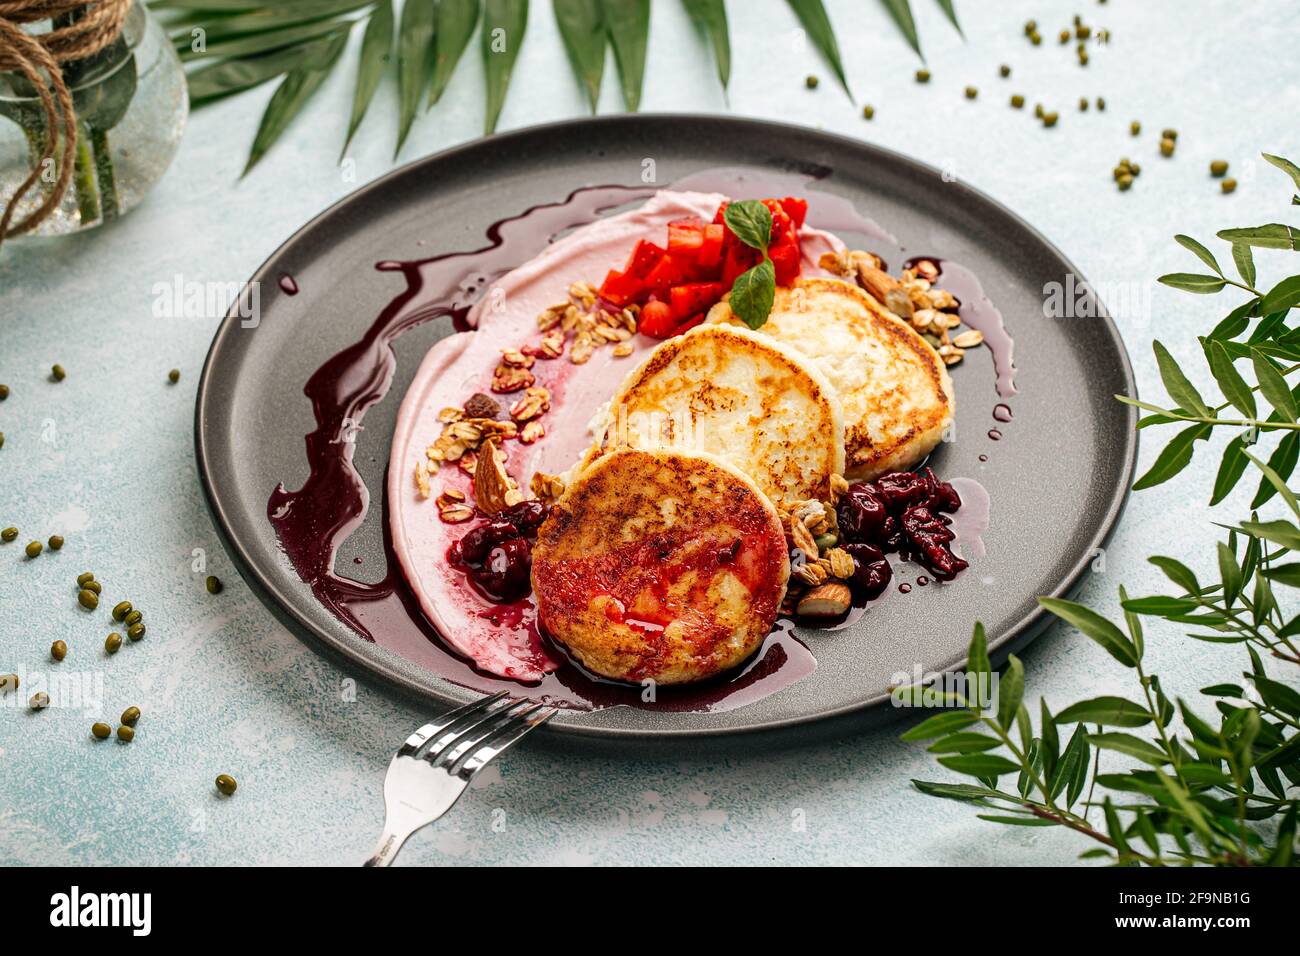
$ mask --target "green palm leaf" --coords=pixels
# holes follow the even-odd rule
[[[429,78],[434,38],[435,10],[434,0],[405,0],[402,11],[398,47],[399,127],[394,158],[399,153],[408,135]]]
[[[331,34],[341,26],[338,20],[329,19],[302,24],[296,24],[233,37],[206,45],[205,49],[198,51],[194,50],[188,32],[183,46],[177,51],[181,61],[189,61],[200,57],[221,58],[234,58],[248,56],[290,46],[300,45],[308,40]]]
[[[828,16],[821,0],[787,0],[798,17],[805,30],[830,65],[851,101],[853,97],[842,64],[838,44]]]
[[[924,58],[921,50],[919,37],[910,6],[909,0],[881,0],[885,7],[905,37],[916,53]]]
[[[526,32],[528,13],[528,0],[486,0],[481,38],[481,50],[485,69],[487,89],[487,101],[484,132],[490,134],[495,130],[508,88],[511,73]]]
[[[439,0],[436,21],[434,59],[429,93],[426,108],[430,107],[439,100],[467,46],[479,18],[480,0]]]
[[[372,12],[363,38],[349,127],[340,156],[346,154],[348,147],[368,108],[382,76],[385,67],[391,58],[394,20],[391,0],[381,0]]]
[[[638,109],[643,83],[650,18],[650,0],[602,0],[605,21],[618,67],[625,104],[628,110],[634,112]]]
[[[592,112],[596,112],[606,56],[606,36],[600,0],[553,0],[554,15],[573,69],[587,94]]]
[[[198,69],[188,75],[188,83],[191,100],[198,105],[227,95],[245,91],[298,68],[317,68],[329,58],[336,36],[346,36],[349,25],[345,23],[337,25],[337,32],[301,45],[251,57],[223,61]]]
[[[328,75],[346,43],[346,30],[329,39],[329,46],[318,62],[296,68],[287,74],[284,80],[273,95],[264,113],[252,146],[247,164],[242,175],[246,175],[284,131]]]
[[[728,87],[731,67],[731,55],[728,24],[724,0],[683,0],[688,13],[697,28],[704,32],[712,44],[719,77],[724,90]]]
[[[964,34],[958,20],[954,5],[953,0],[937,0],[939,5],[949,20],[964,39]]]
[[[194,26],[204,29],[206,43],[211,47],[218,41],[341,16],[372,6],[375,0],[301,0],[294,3],[283,3],[229,16],[212,16],[204,12],[195,12],[188,18]],[[186,31],[178,38],[188,46],[190,40],[190,33]]]

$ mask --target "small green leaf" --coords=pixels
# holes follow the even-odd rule
[[[1129,734],[1112,732],[1090,735],[1088,739],[1097,748],[1126,754],[1154,766],[1160,766],[1171,762],[1166,754],[1148,742]]]
[[[1183,373],[1177,362],[1160,341],[1155,340],[1153,347],[1162,381],[1169,395],[1183,411],[1210,418],[1209,409],[1200,394]]]
[[[1255,686],[1265,703],[1293,717],[1300,716],[1300,693],[1288,686],[1258,674],[1253,677]]]
[[[1109,797],[1104,800],[1103,808],[1107,832],[1119,853],[1123,854],[1132,853],[1124,833],[1124,829],[1119,820],[1118,815]]]
[[[513,68],[525,36],[528,16],[528,0],[485,0],[482,28],[480,42],[486,77],[487,101],[485,116],[485,133],[491,134],[495,129],[504,104]]]
[[[1254,521],[1242,522],[1241,529],[1253,536],[1267,540],[1291,550],[1300,550],[1300,528],[1288,521],[1279,519],[1265,522]]]
[[[1213,254],[1200,242],[1187,235],[1179,234],[1174,237],[1180,245],[1194,253],[1199,259],[1219,276],[1223,276],[1222,270]]]
[[[284,131],[323,82],[346,44],[345,32],[334,35],[329,41],[332,46],[318,68],[300,67],[288,73],[269,101],[254,139],[243,175],[247,174],[265,154]]]
[[[1216,477],[1210,504],[1215,505],[1222,501],[1234,488],[1244,473],[1249,461],[1245,455],[1245,437],[1239,434],[1229,442],[1225,448]]]
[[[1176,289],[1197,294],[1212,294],[1221,291],[1226,285],[1226,280],[1220,277],[1207,275],[1187,273],[1172,273],[1157,277],[1159,282]]]
[[[572,66],[587,95],[592,113],[596,111],[606,58],[607,40],[600,0],[553,0],[555,18]]]
[[[833,28],[821,0],[788,0],[789,4],[796,14],[808,35],[828,62],[849,98],[853,99],[842,64],[838,45]]]
[[[426,105],[426,110],[441,98],[469,42],[479,18],[480,10],[480,0],[438,0],[430,84]]]
[[[1144,652],[1144,637],[1142,625],[1139,616],[1127,607],[1128,594],[1124,586],[1120,584],[1119,591],[1121,605],[1125,610],[1125,619],[1127,630],[1135,648],[1138,659],[1142,659]]]
[[[362,42],[350,120],[340,158],[344,155],[370,104],[391,54],[394,20],[391,0],[379,0],[369,18]]]
[[[982,622],[977,621],[973,629],[971,642],[968,647],[968,671],[975,674],[991,674],[992,670],[987,648],[986,632]]]
[[[1186,614],[1196,610],[1199,606],[1194,600],[1158,595],[1148,597],[1129,599],[1122,602],[1123,608],[1128,612],[1144,615],[1164,617]]]
[[[1053,820],[1032,816],[1013,816],[989,814],[976,814],[977,818],[986,821],[1008,825],[1032,827],[1059,826],[1060,824]]]
[[[1047,784],[1050,795],[1055,800],[1064,790],[1071,794],[1077,787],[1081,788],[1078,783],[1081,773],[1086,776],[1089,747],[1084,728],[1082,723],[1076,727],[1056,768]],[[1067,798],[1070,804],[1077,797],[1077,793]]]
[[[1256,407],[1253,391],[1237,371],[1222,342],[1209,343],[1208,351],[1211,370],[1226,399],[1248,419],[1253,419],[1256,414]]]
[[[926,719],[902,734],[899,739],[910,742],[921,741],[948,734],[969,726],[979,719],[968,710],[954,710],[941,712]]]
[[[1133,484],[1133,490],[1143,490],[1160,484],[1171,479],[1187,467],[1193,458],[1195,441],[1207,439],[1213,426],[1206,424],[1193,424],[1175,435],[1157,457],[1151,468]]]
[[[1008,666],[998,682],[998,702],[997,721],[1005,729],[1009,729],[1021,705],[1024,689],[1024,672],[1022,663],[1013,653],[1008,660]]]
[[[1100,645],[1118,661],[1128,667],[1135,667],[1139,659],[1136,649],[1130,640],[1110,621],[1081,604],[1056,598],[1040,597],[1038,603],[1050,612],[1073,626]]]
[[[1224,542],[1218,542],[1217,551],[1219,567],[1225,605],[1231,607],[1241,590],[1242,582],[1241,570],[1237,563],[1236,557]]]
[[[1294,587],[1300,587],[1300,561],[1265,569],[1261,572],[1272,581]]]
[[[1263,297],[1260,310],[1266,314],[1288,311],[1300,303],[1300,275],[1295,275],[1282,280]]]
[[[724,90],[728,87],[731,68],[731,54],[728,24],[724,0],[684,0],[688,13],[698,29],[705,33],[711,42],[719,78]]]
[[[616,64],[619,71],[624,101],[627,109],[632,112],[638,110],[644,76],[651,4],[649,0],[602,0],[605,23],[615,55]]]
[[[1088,723],[1119,727],[1139,727],[1151,722],[1154,716],[1144,707],[1123,698],[1112,696],[1104,696],[1075,703],[1056,715],[1057,724]]]
[[[1262,155],[1265,160],[1283,171],[1291,178],[1297,189],[1300,189],[1300,167],[1291,161],[1279,156],[1263,153]]]
[[[988,751],[1001,746],[1001,740],[976,732],[958,732],[937,740],[926,748],[928,752],[939,754],[950,753],[972,753]]]
[[[405,0],[401,14],[398,42],[398,68],[399,114],[397,142],[394,157],[399,153],[410,131],[427,84],[433,46],[436,8],[434,0]]]
[[[1162,570],[1169,579],[1189,593],[1199,593],[1199,584],[1195,575],[1188,567],[1175,559],[1169,557],[1156,555],[1150,557],[1148,561]]]
[[[959,773],[979,777],[994,777],[1019,771],[1021,767],[1006,757],[994,754],[982,753],[978,754],[963,754],[943,756],[937,759],[940,764]]]
[[[1002,796],[998,791],[985,787],[981,787],[968,784],[960,784],[929,782],[912,779],[911,783],[921,792],[927,795],[964,802],[976,802],[992,798],[998,798]]]
[[[1300,518],[1300,507],[1294,494],[1287,485],[1285,480],[1292,474],[1300,456],[1300,433],[1291,430],[1279,443],[1266,464],[1247,451],[1245,455],[1264,474],[1251,505],[1251,509],[1258,509],[1276,494],[1280,493],[1294,515]]]
[[[772,223],[771,212],[764,203],[758,200],[743,200],[729,203],[724,213],[725,224],[735,236],[749,247],[766,252],[772,231]]]
[[[1298,412],[1296,400],[1282,375],[1265,355],[1257,349],[1252,349],[1252,359],[1260,392],[1272,407],[1282,416],[1285,421],[1293,423],[1297,421]]]
[[[738,276],[734,282],[729,299],[730,308],[752,329],[758,329],[766,322],[774,303],[775,289],[774,267],[770,259],[765,258],[762,262]]]
[[[1295,250],[1300,249],[1300,229],[1282,224],[1274,223],[1255,227],[1222,230],[1216,234],[1219,238],[1234,244],[1241,243],[1256,247]]]
[[[1040,713],[1041,751],[1045,772],[1049,778],[1054,771],[1060,756],[1060,746],[1057,726],[1045,699],[1040,697]]]
[[[1246,285],[1253,287],[1257,276],[1251,247],[1243,243],[1233,243],[1232,248],[1233,258],[1239,274]]]

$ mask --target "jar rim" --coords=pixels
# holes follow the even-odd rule
[[[121,30],[121,37],[125,42],[126,54],[104,71],[94,73],[75,85],[69,86],[69,93],[75,94],[101,84],[121,70],[137,50],[143,40],[146,30],[146,12],[139,0],[133,0]],[[39,95],[17,95],[0,90],[0,103],[31,104],[41,102]],[[11,72],[0,72],[0,77],[17,75]]]

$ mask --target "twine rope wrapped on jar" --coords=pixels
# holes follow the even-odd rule
[[[83,59],[103,50],[120,36],[132,0],[0,0],[0,71],[23,75],[39,96],[50,135],[46,137],[40,160],[7,201],[0,222],[0,240],[34,229],[56,209],[66,193],[72,177],[78,132],[72,97],[62,73],[63,64]],[[55,156],[59,152],[58,177],[44,201],[26,216],[14,223],[19,201],[32,189]],[[76,21],[41,34],[31,34],[22,25],[52,19],[81,10],[82,14]]]

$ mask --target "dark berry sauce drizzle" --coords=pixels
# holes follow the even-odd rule
[[[356,343],[332,357],[303,386],[312,406],[317,428],[304,438],[310,474],[300,489],[291,492],[279,484],[268,500],[267,513],[286,557],[328,610],[362,637],[455,684],[481,691],[520,690],[520,683],[483,672],[447,648],[420,609],[403,576],[392,545],[386,502],[381,520],[387,573],[378,583],[364,583],[340,575],[334,568],[338,548],[362,522],[369,509],[370,492],[352,463],[354,442],[342,440],[344,431],[357,429],[367,410],[387,395],[396,365],[391,343],[405,332],[436,319],[448,318],[456,331],[465,331],[471,306],[493,280],[535,256],[554,238],[625,204],[650,197],[656,187],[595,186],[576,190],[563,202],[540,205],[489,226],[485,247],[418,260],[377,262],[376,270],[400,273],[407,284]],[[657,688],[651,700],[643,688],[608,681],[589,673],[555,647],[564,665],[527,689],[531,698],[575,709],[597,709],[619,704],[675,712],[721,711],[739,708],[801,680],[816,668],[816,660],[783,618],[746,665],[715,680],[680,688]],[[809,191],[807,181],[824,177],[830,170],[816,169],[782,176],[735,170],[710,170],[677,182],[673,188],[721,192],[738,199],[799,193],[810,198],[818,227],[865,238],[868,248],[899,248],[890,235],[839,197]],[[972,273],[950,262],[935,260],[946,274],[942,284],[960,300],[963,323],[981,330],[993,351],[1000,398],[1013,394],[1010,338]],[[889,587],[888,565],[864,550],[862,580],[851,612],[831,629],[849,626]],[[535,619],[530,596],[505,603],[484,602],[483,617],[515,624]],[[987,496],[981,514],[969,515],[978,530],[987,524]],[[283,293],[297,294],[297,282],[287,275],[280,282]],[[904,581],[896,590],[906,593],[910,588]]]
[[[538,206],[489,227],[484,248],[413,261],[377,263],[377,270],[401,273],[407,287],[386,306],[361,340],[326,361],[303,386],[312,405],[316,429],[304,438],[310,474],[296,492],[279,485],[268,500],[267,514],[287,559],[328,610],[362,637],[455,684],[485,692],[520,689],[520,683],[483,672],[448,649],[420,609],[403,576],[392,545],[386,505],[381,520],[387,572],[377,584],[358,582],[335,571],[338,546],[365,520],[371,495],[352,462],[355,444],[341,439],[345,430],[358,428],[367,410],[387,395],[396,365],[391,343],[402,334],[433,319],[448,318],[456,330],[465,330],[471,305],[492,280],[537,255],[553,238],[626,203],[650,197],[652,188],[608,186],[578,189],[563,202]],[[721,711],[743,706],[802,679],[815,669],[815,660],[786,623],[776,628],[745,666],[718,679],[682,688],[656,688],[654,700],[643,700],[644,689],[597,679],[569,661],[527,690],[532,698],[576,709],[596,709],[620,704],[669,711]],[[533,619],[528,597],[509,604],[485,604],[483,616],[520,621]]]

